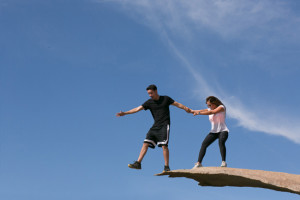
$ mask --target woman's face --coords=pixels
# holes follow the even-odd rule
[[[214,110],[217,106],[216,105],[211,103],[211,102],[208,101],[206,104],[207,104],[207,108],[208,107],[212,110]]]

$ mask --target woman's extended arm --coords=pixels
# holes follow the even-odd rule
[[[204,112],[208,111],[208,109],[204,109],[202,110],[191,110],[191,114],[192,112],[194,115],[198,115],[201,113],[199,112]]]
[[[204,109],[206,110],[200,110],[198,114],[201,115],[208,115],[215,114],[220,112],[224,112],[225,110],[223,106],[218,106],[216,109],[212,110]]]

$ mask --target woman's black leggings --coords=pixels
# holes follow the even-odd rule
[[[226,131],[222,131],[224,132],[214,133],[209,133],[206,137],[203,142],[199,153],[198,162],[202,163],[202,161],[205,155],[207,147],[211,144],[218,138],[219,138],[219,144],[220,152],[222,157],[222,161],[226,161],[226,150],[225,143],[228,138],[228,132]]]

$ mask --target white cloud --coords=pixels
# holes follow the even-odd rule
[[[183,65],[191,74],[196,81],[195,89],[195,93],[199,100],[203,101],[207,96],[213,95],[219,97],[223,102],[225,104],[228,111],[227,115],[232,118],[237,120],[240,126],[241,126],[252,131],[256,131],[263,132],[269,134],[281,136],[285,137],[297,143],[300,143],[300,135],[297,130],[300,130],[299,120],[300,121],[299,117],[287,116],[282,113],[278,113],[272,112],[266,108],[267,109],[261,110],[254,110],[250,107],[246,107],[237,97],[233,97],[225,93],[221,89],[212,88],[202,76],[191,65],[188,61],[178,49],[169,41],[169,43],[173,51],[181,61]]]
[[[280,114],[274,115],[269,111],[265,112],[252,110],[248,107],[243,106],[245,105],[240,104],[238,99],[234,99],[233,101],[224,101],[230,111],[229,116],[233,118],[238,120],[239,125],[250,130],[263,132],[269,134],[281,136],[285,137],[297,143],[300,143],[300,136],[297,131],[298,131],[300,127],[298,121],[299,123],[299,119],[293,117]]]
[[[300,144],[300,135],[295,131],[300,129],[299,123],[299,118],[283,116],[280,113],[275,115],[267,110],[262,111],[247,107],[236,97],[231,97],[220,89],[209,84],[199,71],[199,65],[197,68],[190,63],[188,57],[181,52],[179,47],[174,44],[173,38],[184,38],[185,41],[192,40],[200,32],[204,29],[209,30],[228,40],[235,38],[246,39],[250,43],[254,41],[267,41],[271,43],[281,42],[282,37],[285,37],[284,42],[289,42],[300,43],[300,37],[295,32],[300,33],[299,17],[290,11],[287,4],[282,1],[270,0],[261,1],[257,0],[250,1],[248,0],[216,0],[212,1],[200,0],[191,0],[187,1],[177,0],[113,0],[110,2],[116,2],[121,4],[125,10],[137,20],[155,30],[164,38],[168,46],[181,62],[185,69],[189,71],[197,83],[195,87],[195,91],[201,91],[198,97],[202,100],[209,95],[215,95],[221,98],[228,108],[228,116],[237,120],[240,126],[253,131],[258,131],[270,134],[283,136]],[[254,58],[255,54],[250,56]],[[200,66],[200,72],[203,67]]]
[[[157,28],[162,28],[171,32],[175,33],[179,36],[196,29],[200,30],[204,28],[208,28],[224,37],[245,37],[245,34],[251,34],[252,38],[254,33],[246,33],[249,29],[253,28],[257,29],[259,33],[269,33],[269,37],[282,34],[300,38],[295,33],[295,29],[300,30],[299,26],[295,27],[295,25],[299,23],[300,18],[294,15],[291,17],[291,12],[289,12],[287,2],[275,0],[267,0],[263,1],[259,0],[226,0],[213,0],[209,1],[205,0],[191,0],[187,1],[177,0],[112,0],[109,2],[116,2],[121,4],[123,8],[128,10],[130,14],[136,15],[136,18],[147,25]],[[276,26],[277,21],[279,20],[280,26]],[[96,1],[103,2],[103,0],[94,0]],[[259,34],[255,36],[260,38]]]

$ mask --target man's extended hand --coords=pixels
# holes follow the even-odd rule
[[[192,110],[190,108],[186,108],[185,110],[187,113],[191,113]]]
[[[125,114],[125,112],[121,111],[115,115],[118,117],[126,115]]]

